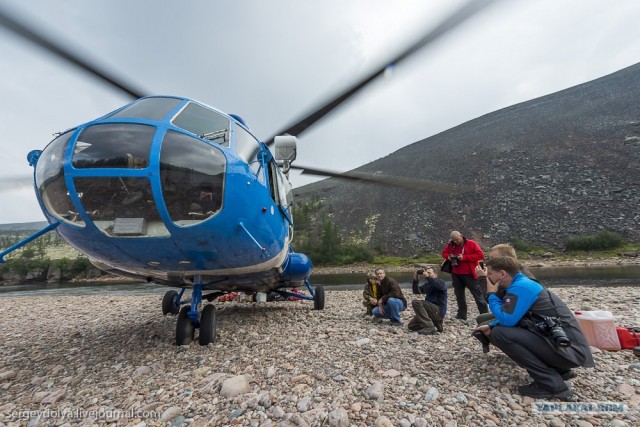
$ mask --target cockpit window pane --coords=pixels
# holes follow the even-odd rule
[[[229,146],[229,132],[230,122],[228,118],[215,111],[194,103],[190,103],[171,121],[174,125],[205,139],[227,147]]]
[[[40,195],[47,210],[55,217],[63,222],[82,227],[86,226],[84,224],[72,203],[65,183],[63,166],[65,153],[69,140],[73,133],[73,130],[60,136],[53,141],[44,149],[37,162],[35,178],[37,187]]]
[[[113,237],[161,237],[170,235],[159,215],[153,197],[150,182],[145,178],[112,176],[114,177],[98,177],[76,178],[74,182],[78,197],[95,226],[108,236]]]
[[[156,127],[151,126],[126,123],[116,123],[112,124],[103,124],[91,126],[83,130],[76,141],[72,161],[73,166],[77,168],[143,168],[148,166],[150,149]]]
[[[161,121],[183,101],[181,99],[160,97],[149,98],[141,99],[116,113],[111,116],[113,118],[137,118]]]
[[[168,131],[163,141],[160,158],[160,174],[163,197],[170,216],[173,222],[181,226],[192,225],[207,219],[219,212],[222,207],[224,176],[226,161],[224,154],[217,148],[190,136],[172,131]]]

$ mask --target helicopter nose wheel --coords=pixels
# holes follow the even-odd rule
[[[178,304],[179,298],[178,292],[174,290],[169,290],[171,291],[166,292],[163,298],[162,303],[162,311],[163,315],[171,314],[176,316],[179,312],[179,308]]]
[[[203,299],[200,277],[196,276],[194,279],[194,285],[191,305],[186,305],[181,308],[178,315],[176,326],[176,345],[180,346],[190,344],[194,339],[195,329],[200,328],[198,341],[200,345],[206,345],[214,342],[216,338],[217,323],[216,308],[213,304],[207,304],[199,315],[198,311]],[[175,306],[177,308],[181,295],[173,291],[168,291],[163,298],[163,314],[167,309],[167,312]]]
[[[177,319],[176,330],[176,345],[180,346],[183,345],[187,345],[192,342],[194,337],[195,327],[189,314],[191,310],[191,305],[184,305],[180,311]]]
[[[199,344],[202,345],[206,345],[215,341],[216,335],[217,320],[216,317],[216,308],[213,304],[209,304],[204,307],[201,314],[200,321]]]

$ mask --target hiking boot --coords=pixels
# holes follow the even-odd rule
[[[438,329],[429,327],[430,328],[424,328],[416,332],[419,334],[424,335],[432,335],[437,334],[437,330]]]
[[[564,381],[565,379],[565,381],[576,377],[577,376],[576,372],[570,369],[568,370],[563,372],[559,372],[559,373]]]
[[[519,394],[531,397],[535,399],[553,399],[566,400],[572,397],[572,392],[568,388],[564,390],[558,391],[553,391],[545,387],[539,385],[534,382],[530,384],[523,386],[519,386],[517,389]]]
[[[395,326],[403,326],[403,322],[400,320],[401,321],[397,321],[391,320],[390,323],[390,325]]]
[[[443,332],[443,322],[441,321],[433,321],[434,324],[438,332]]]
[[[379,317],[373,316],[371,320],[373,322],[371,323],[375,323],[377,324],[382,323],[383,319]]]

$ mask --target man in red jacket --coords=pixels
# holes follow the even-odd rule
[[[484,259],[484,253],[475,241],[467,239],[458,231],[452,231],[450,235],[450,240],[443,250],[442,258],[451,260],[452,266],[452,282],[458,307],[456,318],[466,320],[467,318],[467,305],[465,293],[465,288],[469,289],[475,301],[480,314],[488,312],[488,306],[482,294],[477,278],[475,269],[479,262]]]

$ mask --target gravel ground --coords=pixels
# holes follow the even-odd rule
[[[493,425],[612,426],[639,425],[640,416],[640,360],[629,351],[609,352],[595,349],[596,369],[577,369],[578,377],[569,381],[578,401],[571,412],[543,412],[542,403],[514,394],[517,386],[528,382],[528,375],[497,350],[483,355],[479,344],[469,336],[472,326],[452,319],[445,320],[445,333],[425,337],[385,323],[375,325],[362,316],[361,291],[326,291],[326,310],[314,311],[310,302],[244,303],[218,303],[218,340],[208,346],[174,346],[175,318],[161,316],[160,296],[2,297],[0,305],[0,426],[37,425],[126,425],[383,426],[482,426]],[[554,289],[572,309],[613,311],[620,325],[640,325],[640,287],[572,288]],[[576,412],[610,401],[609,411]],[[411,310],[404,312],[405,324],[412,316]],[[456,303],[450,300],[449,313]]]

